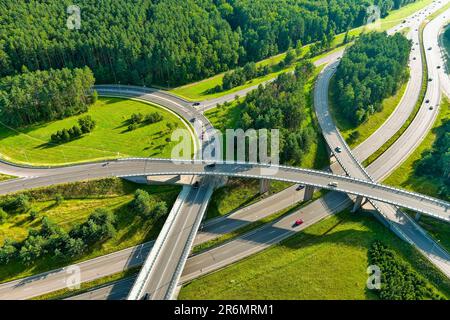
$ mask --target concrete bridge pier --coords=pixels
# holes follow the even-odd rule
[[[266,179],[260,179],[260,194],[264,194],[268,192],[269,192],[270,188],[270,180]]]
[[[305,187],[304,194],[304,199],[302,200],[307,201],[308,201],[312,199],[313,197],[315,187],[306,185]]]
[[[360,196],[357,196],[357,197],[354,204],[352,211],[353,212],[355,212],[360,209],[364,201],[364,197]]]

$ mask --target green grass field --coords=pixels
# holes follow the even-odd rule
[[[434,287],[448,297],[450,293],[450,280],[434,269],[427,260],[409,245],[398,238],[386,228],[369,215],[344,212],[324,220],[312,226],[277,245],[243,260],[219,271],[193,281],[182,288],[178,298],[182,300],[193,299],[328,299],[377,299],[376,294],[366,289],[368,258],[368,250],[374,240],[381,240],[388,245],[417,271],[430,281]]]
[[[208,219],[224,215],[243,207],[247,206],[260,200],[267,195],[263,196],[259,194],[260,186],[259,180],[252,179],[230,178],[226,186],[216,189],[214,192],[207,210],[206,219]],[[271,181],[270,193],[277,193],[290,186],[290,184],[277,181]]]
[[[450,118],[450,105],[449,101],[443,101],[439,115],[432,129],[412,155],[383,182],[394,186],[399,186],[406,189],[436,197],[438,197],[439,182],[435,179],[423,176],[417,176],[415,173],[415,168],[423,153],[432,148],[440,128],[444,120]],[[450,224],[426,216],[422,216],[418,223],[433,236],[440,241],[443,247],[450,251]],[[450,199],[443,199],[448,201]]]
[[[212,94],[207,91],[222,83],[224,73],[219,74],[210,78],[175,88],[171,89],[170,92],[191,101],[197,101],[211,99],[235,92],[261,83],[265,81],[276,77],[281,73],[290,71],[294,68],[285,68],[281,70],[277,70],[263,77],[253,79],[241,86],[233,88],[230,90]],[[402,20],[413,13],[430,4],[434,0],[420,0],[392,12],[386,17],[381,20],[380,31],[385,31],[402,22]],[[345,37],[345,32],[336,36],[331,45],[334,49],[327,53],[312,58],[313,62],[332,52],[341,48]],[[279,63],[286,56],[285,52],[258,62],[256,66],[262,66],[266,65],[273,66]],[[373,30],[371,26],[368,27],[365,26],[353,29],[348,33],[352,36],[358,36],[362,33]],[[303,55],[309,52],[310,44],[303,46]]]
[[[385,99],[382,103],[383,107],[381,112],[378,112],[370,116],[368,120],[356,127],[345,117],[343,113],[339,112],[335,102],[334,93],[330,89],[329,105],[334,120],[342,135],[352,149],[361,143],[374,133],[390,116],[400,102],[407,88],[407,83],[404,83],[394,96]],[[356,140],[351,138],[351,134],[356,131],[359,132],[359,136]],[[332,89],[333,85],[330,86]]]
[[[171,136],[171,130],[165,125],[170,121],[180,127],[185,127],[181,120],[173,114],[156,106],[132,100],[112,98],[102,98],[93,106],[89,108],[88,114],[97,122],[97,126],[91,133],[64,144],[56,145],[50,143],[50,136],[57,131],[65,128],[68,129],[77,123],[77,119],[87,114],[80,115],[49,123],[24,128],[16,131],[0,125],[0,155],[7,160],[21,163],[38,164],[52,164],[74,163],[88,160],[134,156],[151,157],[170,157],[172,148],[177,142],[166,142]],[[132,132],[127,130],[127,121],[133,113],[140,113],[144,115],[153,112],[158,112],[164,117],[163,121],[154,124],[142,126]]]
[[[93,211],[98,208],[110,209],[115,215],[117,220],[117,233],[113,238],[92,247],[81,257],[75,261],[69,261],[48,256],[43,257],[30,267],[25,266],[19,262],[11,263],[0,268],[0,282],[28,276],[61,267],[72,263],[89,259],[100,256],[142,243],[151,239],[155,239],[164,223],[165,217],[155,222],[141,218],[130,213],[128,205],[133,198],[134,191],[138,188],[148,191],[156,201],[166,201],[170,210],[180,190],[179,186],[150,186],[140,185],[124,182],[122,188],[120,183],[118,188],[106,194],[97,193],[78,196],[64,200],[60,205],[55,205],[54,199],[48,198],[43,201],[32,201],[32,210],[38,211],[38,216],[34,221],[30,217],[30,213],[26,213],[10,215],[4,223],[0,225],[0,246],[7,238],[19,241],[25,239],[29,229],[39,229],[41,225],[41,220],[45,216],[66,230],[70,230],[75,224],[84,222]],[[81,185],[76,183],[69,186]]]

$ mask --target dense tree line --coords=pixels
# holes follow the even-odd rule
[[[250,129],[280,129],[280,160],[285,163],[289,163],[300,164],[304,155],[317,138],[314,129],[310,126],[301,125],[304,119],[305,121],[307,115],[306,111],[305,80],[313,73],[313,67],[311,63],[306,62],[297,66],[295,73],[289,73],[281,74],[275,81],[250,92],[240,104],[242,112],[238,127],[245,130]]]
[[[69,30],[66,26],[68,6],[73,4],[72,0],[22,1],[3,0],[0,4],[0,77],[20,73],[24,65],[31,71],[38,70],[69,68],[89,66],[100,83],[120,83],[176,85],[203,78],[248,62],[259,60],[296,46],[300,42],[305,44],[317,41],[323,43],[330,42],[334,35],[363,24],[367,16],[366,7],[374,2],[380,5],[384,16],[390,11],[414,0],[263,0],[259,1],[245,0],[137,0],[133,1],[119,0],[85,1],[78,4],[81,9],[81,30]]]
[[[53,120],[85,112],[90,104],[95,102],[96,94],[91,92],[91,88],[94,84],[94,78],[92,73],[89,68],[85,67],[84,68],[71,70],[66,68],[59,70],[52,69],[44,71],[26,72],[22,74],[14,76],[8,76],[0,79],[0,114],[1,122],[9,126],[18,127],[33,124],[40,122]]]
[[[349,50],[345,54],[336,72],[334,90],[337,94],[335,95],[337,104],[336,108],[356,125],[365,121],[371,114],[381,111],[383,99],[394,95],[400,87],[408,78],[408,60],[411,47],[411,42],[400,34],[389,36],[385,33],[376,33],[375,32],[361,36]]]
[[[371,246],[369,250],[369,260],[371,265],[375,265],[379,267],[381,271],[381,289],[376,291],[382,300],[427,300],[431,299],[438,300],[444,298],[438,294],[427,284],[425,280],[421,277],[406,264],[397,257],[394,252],[381,242],[376,240]]]
[[[416,174],[420,176],[427,176],[440,181],[439,195],[446,200],[450,199],[450,119],[446,119],[438,129],[438,136],[431,150],[427,151],[422,157],[415,168]]]

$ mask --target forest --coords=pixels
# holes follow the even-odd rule
[[[81,67],[88,66],[93,72],[98,83],[112,83],[173,86],[204,78],[281,52],[300,43],[305,44],[317,41],[328,43],[334,35],[364,24],[367,15],[366,7],[374,2],[379,5],[383,16],[389,12],[415,0],[264,0],[257,1],[245,0],[137,0],[133,1],[121,0],[84,1],[80,4],[80,29],[71,30],[66,26],[69,15],[66,11],[68,6],[74,3],[70,0],[37,0],[23,1],[1,0],[0,5],[0,77],[21,73],[24,65],[29,71]]]
[[[0,80],[0,117],[3,124],[14,127],[20,127],[45,121],[49,121],[66,117],[84,112],[86,112],[89,105],[95,102],[97,96],[95,91],[91,93],[91,89],[95,81],[92,73],[89,68],[85,67],[82,69],[67,69],[27,72],[18,75],[5,77]]]
[[[303,157],[309,150],[312,144],[316,142],[317,136],[315,131],[310,125],[306,126],[303,123],[307,116],[308,109],[305,94],[305,80],[311,75],[314,70],[309,63],[301,63],[294,74],[289,73],[281,74],[275,81],[250,92],[240,104],[242,114],[238,127],[246,130],[251,128],[256,130],[267,128],[280,130],[280,159],[282,163],[301,164]]]
[[[356,126],[366,120],[373,114],[382,110],[382,100],[395,94],[402,84],[408,80],[408,65],[411,42],[399,33],[389,37],[386,33],[379,33],[373,32],[360,37],[350,49],[345,53],[340,64],[337,69],[334,81],[334,91],[339,93],[336,97],[336,110],[342,113]]]
[[[442,198],[448,200],[450,199],[450,119],[446,119],[438,129],[438,136],[431,150],[428,150],[423,156],[416,166],[415,173],[420,176],[430,177],[433,179],[438,179],[440,183],[439,193]]]

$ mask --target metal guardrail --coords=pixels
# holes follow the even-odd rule
[[[251,166],[259,168],[280,168],[285,170],[303,173],[309,173],[314,175],[323,176],[332,179],[336,179],[359,183],[366,186],[374,187],[401,195],[405,195],[419,199],[425,199],[431,202],[450,209],[450,203],[429,196],[390,186],[378,183],[379,182],[365,180],[358,178],[333,174],[328,172],[281,165],[276,165],[272,164],[268,165],[260,163],[232,161],[221,161],[199,160],[184,160],[172,159],[150,158],[122,158],[117,161],[157,161],[169,163],[170,162],[175,162],[183,164],[202,164],[215,163],[221,165],[236,165]],[[264,178],[270,179],[271,175],[260,175],[252,177]],[[183,172],[182,174],[187,174],[187,172]],[[192,171],[188,174],[194,174]],[[207,172],[211,174],[215,172]],[[198,175],[202,173],[194,173]],[[230,172],[229,175],[233,175]],[[275,179],[273,176],[272,179]],[[282,178],[275,178],[280,179]]]
[[[194,242],[194,239],[197,233],[204,215],[206,211],[208,204],[213,192],[214,188],[211,184],[208,189],[206,194],[205,199],[207,199],[204,203],[202,210],[197,217],[187,240],[184,248],[183,253],[179,260],[165,297],[165,300],[172,299],[173,295],[180,278],[188,257],[191,251],[192,246]]]
[[[150,274],[163,245],[174,222],[178,214],[182,204],[188,195],[190,191],[190,187],[184,187],[177,199],[161,231],[156,241],[155,242],[151,251],[144,263],[140,272],[127,298],[129,300],[136,300],[140,299],[142,295],[142,291],[145,287],[149,274]]]

